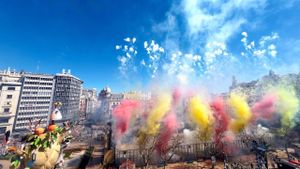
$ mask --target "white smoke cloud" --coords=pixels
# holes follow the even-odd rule
[[[241,55],[249,57],[253,57],[252,56],[259,58],[268,57],[273,57],[273,58],[277,56],[277,49],[275,44],[274,43],[279,37],[280,36],[276,33],[272,33],[271,35],[267,36],[262,36],[259,41],[258,44],[258,46],[255,46],[255,41],[253,41],[249,43],[248,40],[248,34],[245,32],[242,33],[243,38],[241,40],[245,50]]]
[[[153,78],[155,78],[158,71],[161,66],[160,64],[161,60],[161,59],[164,55],[164,48],[163,48],[157,43],[153,40],[149,42],[147,41],[144,42],[144,49],[146,50],[148,59],[146,60],[148,61],[142,60],[141,65],[145,66],[146,67],[150,70],[151,76]]]
[[[239,31],[242,25],[248,22],[246,15],[247,14],[252,11],[259,11],[263,10],[266,5],[266,0],[230,0],[226,1],[208,0],[184,0],[181,4],[183,10],[182,12],[187,22],[187,34],[194,39],[199,39],[199,37],[206,37],[206,44],[215,41],[226,43],[231,36]]]
[[[272,33],[267,36],[263,36],[259,39],[250,40],[251,34],[241,30],[248,26],[255,24],[249,17],[254,14],[263,14],[265,8],[267,4],[267,0],[228,0],[224,1],[212,0],[185,0],[178,2],[174,2],[170,10],[166,14],[166,20],[153,26],[153,32],[158,33],[163,33],[166,37],[163,42],[159,43],[155,41],[144,41],[143,46],[145,50],[146,58],[142,57],[136,64],[147,70],[152,78],[162,77],[160,75],[171,77],[181,83],[185,84],[190,82],[191,78],[199,79],[206,75],[205,80],[210,80],[215,79],[218,81],[225,79],[231,79],[227,76],[238,75],[242,76],[253,72],[257,72],[271,68],[272,63],[271,59],[276,58],[278,54],[276,41],[280,36],[276,33]],[[139,67],[128,64],[134,59],[137,54],[136,48],[129,48],[136,42],[136,38],[124,38],[126,45],[115,47],[124,53],[120,59],[120,67],[135,68]],[[242,45],[236,47],[235,51],[230,51],[229,42],[240,34],[242,35],[241,41]],[[241,52],[240,46],[244,47]]]
[[[136,66],[135,61],[137,54],[137,49],[135,45],[136,39],[137,38],[130,38],[128,37],[124,39],[124,45],[116,45],[115,47],[117,51],[121,51],[118,57],[119,64],[120,63],[118,68],[121,74],[125,77],[127,76],[128,72],[132,71],[130,70],[137,71],[137,67]]]

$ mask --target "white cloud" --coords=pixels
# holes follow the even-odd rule
[[[272,34],[268,36],[264,36],[262,37],[261,38],[259,42],[260,46],[265,46],[265,44],[271,41],[275,40],[279,38],[279,35],[276,33],[272,33]]]
[[[125,77],[127,77],[127,73],[131,72],[130,71],[130,70],[137,71],[137,69],[135,65],[137,52],[136,47],[135,47],[133,42],[137,41],[136,40],[136,38],[132,38],[132,44],[131,41],[131,37],[130,39],[129,37],[124,39],[125,43],[124,45],[116,45],[115,47],[120,53],[119,57],[118,55],[119,66],[120,67],[118,67],[121,74]]]
[[[130,60],[131,56],[129,53],[126,53],[126,55]]]
[[[127,51],[128,50],[128,46],[126,45],[124,45],[124,50]]]
[[[128,37],[123,40],[126,42],[130,42],[132,40]]]
[[[266,50],[264,49],[260,50],[255,50],[253,53],[254,56],[259,57],[264,57],[266,53]]]
[[[148,42],[146,40],[144,43],[144,48],[147,48],[148,46]]]
[[[268,49],[271,50],[275,50],[276,48],[277,47],[273,44],[272,44],[268,46]]]
[[[129,47],[129,50],[130,52],[134,52],[134,48],[133,47]]]
[[[144,48],[147,52],[147,57],[148,57],[147,61],[143,60],[143,64],[142,65],[149,68],[151,73],[151,77],[153,78],[157,76],[156,75],[158,71],[161,66],[161,63],[160,63],[162,56],[164,52],[164,48],[163,48],[157,43],[153,40],[150,41],[152,42],[145,41],[144,44]]]
[[[273,50],[269,51],[269,53],[272,57],[276,57],[277,55],[277,51],[276,50]]]
[[[247,32],[242,32],[241,35],[245,36],[243,37],[248,37],[248,36]]]
[[[132,43],[135,43],[136,42],[136,38],[134,38],[136,37],[132,38]]]
[[[182,2],[183,12],[188,24],[187,27],[189,31],[188,34],[191,36],[196,36],[206,34],[208,33],[207,37],[208,41],[213,40],[225,42],[232,36],[232,34],[237,32],[240,28],[242,24],[247,23],[247,20],[244,14],[251,11],[259,11],[263,9],[266,4],[266,0],[229,0],[225,2],[221,1],[201,0],[202,1],[194,0],[185,0]],[[243,36],[247,37],[247,33]]]
[[[246,53],[244,52],[242,52],[242,56],[244,56],[251,57],[252,55],[256,57],[261,58],[270,56],[274,58],[275,57],[277,56],[277,52],[276,45],[272,43],[279,38],[279,35],[276,33],[272,33],[272,34],[267,36],[263,36],[259,39],[258,46],[255,46],[255,41],[248,43],[248,36],[249,35],[245,32],[242,33],[243,38],[241,40],[242,44],[243,44],[246,51]],[[266,62],[266,60],[262,60],[260,61]],[[269,63],[267,63],[262,64],[265,65]],[[245,36],[246,34],[247,36]]]

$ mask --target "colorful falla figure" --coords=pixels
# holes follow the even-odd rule
[[[60,102],[56,102],[54,105],[55,108],[51,114],[50,119],[52,122],[53,125],[54,123],[54,121],[61,120],[62,119],[62,115],[59,109],[62,104]]]
[[[15,154],[14,158],[12,160],[12,168],[17,169],[25,168],[36,169],[53,169],[59,163],[64,161],[59,157],[62,157],[62,145],[69,136],[69,132],[70,128],[55,126],[54,121],[62,119],[61,111],[60,113],[59,108],[62,104],[58,102],[54,104],[55,108],[53,112],[51,113],[50,118],[52,124],[49,124],[48,129],[40,128],[44,131],[39,133],[35,132],[37,131],[36,125],[34,131],[33,129],[31,134],[25,136],[25,140],[24,147],[20,149],[14,148],[12,147],[8,148],[11,152]]]

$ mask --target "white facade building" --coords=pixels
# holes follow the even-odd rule
[[[21,89],[21,84],[20,79],[21,81],[21,77],[18,73],[14,72],[11,72],[9,69],[2,72],[0,72],[0,137],[4,136],[4,133],[8,131],[12,132],[13,127],[15,120],[20,93]]]
[[[52,100],[54,88],[55,81],[54,80],[54,76],[45,74],[21,73],[22,77],[22,86],[18,109],[15,123],[14,127],[14,131],[22,131],[29,128],[29,119],[32,121],[36,121],[42,119],[40,127],[44,127],[47,125],[52,106]]]

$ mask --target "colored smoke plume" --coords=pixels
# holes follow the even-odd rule
[[[224,136],[224,134],[227,130],[229,125],[230,119],[226,111],[225,103],[223,98],[221,97],[217,97],[211,104],[211,106],[214,111],[215,125],[215,131],[214,140],[216,144],[220,149],[222,145],[222,139]]]
[[[275,106],[276,101],[278,98],[274,95],[267,95],[263,97],[261,101],[257,102],[252,106],[251,110],[255,119],[256,120],[262,118],[266,119],[270,119],[273,112],[274,113],[276,110],[276,104]]]
[[[180,89],[176,88],[173,90],[172,98],[173,97],[172,105],[173,103],[173,105],[177,105],[179,102],[181,98],[181,93]]]
[[[148,134],[152,135],[156,135],[159,129],[160,125],[160,121],[170,109],[171,105],[171,96],[168,94],[161,94],[163,95],[159,95],[147,119],[147,125],[146,130]]]
[[[209,106],[203,102],[200,98],[201,97],[192,97],[190,101],[188,107],[189,112],[191,120],[199,127],[200,131],[200,137],[204,139],[204,140],[208,140],[212,132],[211,130],[212,128],[213,120],[212,113]]]
[[[235,137],[234,133],[233,133],[229,131],[225,133],[223,140],[225,144],[223,148],[224,153],[233,155],[233,154],[237,153],[237,149],[238,150],[235,144],[234,143]]]
[[[114,108],[112,114],[115,120],[117,136],[120,137],[118,136],[122,137],[124,133],[128,130],[130,124],[130,120],[132,116],[133,111],[137,109],[140,104],[138,101],[132,100],[124,100],[118,106]]]
[[[231,120],[231,122],[230,126],[233,132],[238,133],[242,131],[247,125],[250,121],[252,116],[250,109],[245,98],[237,94],[233,93],[231,93],[228,102],[229,106],[232,108],[233,112],[235,118]]]
[[[163,121],[163,122],[158,139],[155,146],[156,149],[159,154],[166,154],[167,152],[169,142],[177,127],[178,127],[176,117],[174,113],[170,112],[165,118]]]
[[[293,88],[280,88],[276,90],[276,93],[278,97],[278,101],[277,106],[278,110],[277,110],[281,115],[282,116],[281,121],[282,128],[293,128],[296,124],[296,116],[299,111],[299,101],[296,95],[295,89]]]

